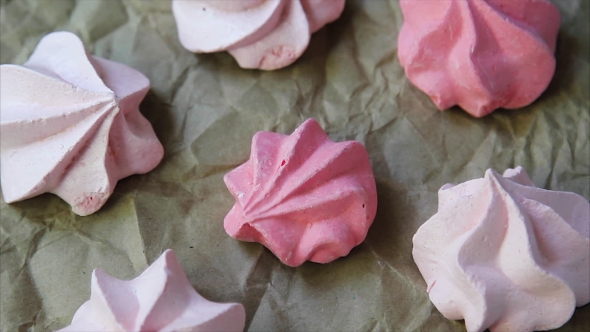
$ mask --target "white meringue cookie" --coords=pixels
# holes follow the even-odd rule
[[[476,179],[456,186],[444,185],[439,192],[439,211],[419,229],[413,239],[413,253],[414,259],[427,284],[430,300],[447,319],[464,319],[468,331],[521,331],[544,330],[558,328],[570,319],[576,306],[581,306],[590,302],[590,204],[585,198],[573,193],[544,190],[534,187],[523,169],[519,167],[514,170],[508,170],[503,177],[489,169],[483,179]]]
[[[173,251],[168,249],[138,277],[129,281],[120,280],[110,276],[99,269],[93,270],[90,300],[84,303],[74,315],[71,325],[60,330],[60,332],[107,331],[132,331],[136,332],[159,331],[181,331],[190,332],[219,331],[243,331],[245,324],[245,311],[242,305],[237,303],[216,303],[208,301],[197,293],[188,280]]]
[[[13,65],[0,65],[0,93],[1,181],[4,200],[9,203],[26,199],[47,192],[54,193],[71,205],[74,213],[84,216],[95,212],[102,207],[112,193],[118,180],[131,175],[149,172],[158,165],[163,156],[164,151],[150,124],[139,111],[139,105],[150,88],[149,80],[141,73],[124,65],[89,55],[78,37],[68,32],[55,32],[44,37],[26,63],[21,66]]]
[[[172,0],[173,13],[177,24],[180,42],[188,50],[198,53],[214,52],[227,50],[238,62],[241,67],[274,70],[290,65],[305,51],[310,39],[310,35],[325,25],[337,19],[344,9],[345,0]]]

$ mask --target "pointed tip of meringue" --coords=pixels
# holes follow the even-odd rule
[[[67,45],[76,49],[79,51],[86,53],[86,48],[83,42],[78,35],[72,32],[66,31],[56,31],[48,34],[42,37],[38,43],[37,48],[47,47],[47,45],[56,45],[54,44],[63,45]]]
[[[243,305],[236,303],[217,303],[209,301],[198,294],[188,280],[173,250],[167,249],[139,276],[129,281],[116,279],[100,269],[93,270],[91,280],[91,299],[84,303],[75,314],[71,325],[65,328],[64,331],[109,331],[113,330],[136,331],[202,331],[242,331],[245,324],[245,311]]]
[[[306,120],[298,127],[297,127],[293,133],[294,135],[299,136],[307,134],[327,136],[327,135],[322,127],[317,120],[313,118],[310,118]]]

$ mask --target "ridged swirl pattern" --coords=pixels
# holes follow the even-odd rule
[[[558,8],[546,0],[443,0],[431,1],[399,0],[404,17],[404,22],[398,38],[398,51],[399,59],[410,81],[431,97],[438,108],[444,110],[457,105],[474,116],[481,117],[499,108],[515,109],[528,105],[538,98],[551,82],[555,69],[554,51],[560,23],[560,16]]]
[[[320,263],[327,263],[347,254],[364,240],[376,214],[377,200],[375,181],[367,152],[361,143],[354,141],[336,143],[330,140],[318,123],[310,118],[289,136],[268,132],[259,132],[253,137],[251,155],[248,161],[226,175],[224,179],[228,188],[236,199],[236,203],[226,217],[224,224],[227,233],[238,240],[259,242],[268,248],[284,263],[291,266],[297,266],[308,260]]]
[[[130,281],[116,279],[99,269],[94,270],[92,275],[90,299],[77,310],[70,325],[58,332],[109,331],[148,332],[171,331],[198,332],[203,331],[225,331],[242,332],[245,325],[245,311],[242,305],[237,303],[216,303],[208,301],[196,292],[187,278],[173,251],[168,249],[138,277]]]
[[[118,180],[133,174],[145,173],[155,168],[163,157],[164,151],[150,124],[139,111],[139,105],[149,89],[149,80],[140,72],[121,64],[88,55],[81,40],[74,34],[67,32],[55,32],[44,37],[26,63],[22,65],[0,65],[0,97],[1,177],[3,197],[9,203],[29,198],[47,192],[56,194],[72,206],[73,212],[79,215],[87,215],[95,212],[104,204],[113,191]]]
[[[560,327],[570,319],[576,307],[587,304],[590,299],[590,249],[589,245],[590,205],[586,199],[574,193],[544,190],[535,187],[524,170],[520,167],[507,170],[503,176],[489,169],[483,179],[472,180],[456,186],[446,185],[440,189],[438,212],[419,228],[413,239],[413,257],[426,282],[430,300],[447,319],[464,319],[468,331],[526,331],[554,329]]]
[[[187,49],[193,52],[200,53],[227,51],[235,58],[241,67],[254,69],[273,70],[288,66],[301,56],[309,44],[310,35],[340,16],[344,8],[345,0],[176,0],[172,0],[173,12],[177,25],[180,42]]]

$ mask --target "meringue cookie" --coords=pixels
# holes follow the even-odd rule
[[[173,13],[177,24],[180,42],[188,50],[199,53],[217,52],[227,50],[238,62],[241,67],[273,70],[288,66],[301,56],[307,47],[311,35],[325,25],[337,19],[341,14],[345,4],[344,0],[230,0],[223,1],[214,0],[172,0]]]
[[[163,156],[164,151],[150,124],[139,111],[139,105],[151,86],[149,80],[141,73],[124,65],[87,54],[83,44],[77,36],[68,32],[55,32],[44,37],[26,63],[21,66],[13,65],[0,65],[0,93],[1,181],[4,200],[8,203],[19,201],[47,192],[54,193],[71,205],[74,213],[82,216],[92,214],[102,207],[112,193],[118,180],[131,175],[149,172],[158,165]]]
[[[76,311],[71,325],[59,330],[63,332],[102,331],[133,331],[137,332],[158,331],[243,331],[245,324],[245,311],[243,305],[236,303],[216,303],[208,301],[196,292],[188,280],[173,251],[168,249],[137,278],[129,281],[120,280],[110,276],[99,269],[95,269],[92,275],[90,300],[86,302]]]
[[[537,99],[550,83],[555,70],[554,54],[557,35],[560,24],[560,13],[556,6],[546,0],[453,0],[427,1],[399,0],[405,20],[398,38],[398,49],[399,59],[410,81],[431,97],[438,108],[444,110],[456,104],[475,117],[481,117],[499,108],[515,109],[528,105]]]
[[[413,239],[413,257],[427,284],[430,300],[447,319],[464,319],[468,331],[523,331],[546,330],[560,327],[570,319],[576,307],[590,302],[590,204],[586,199],[574,193],[544,190],[534,187],[524,169],[519,168],[507,170],[503,177],[492,170],[486,171],[484,178],[466,182],[457,186],[445,185],[440,189],[438,212],[419,228]]]
[[[261,243],[273,252],[285,265],[297,266],[308,260],[319,263],[327,263],[347,254],[365,239],[367,232],[375,217],[377,205],[376,185],[367,152],[361,143],[354,141],[336,143],[331,141],[315,119],[308,119],[290,136],[268,132],[258,132],[253,138],[251,155],[248,161],[226,175],[223,180],[237,201],[224,220],[224,228],[229,235],[239,240]]]

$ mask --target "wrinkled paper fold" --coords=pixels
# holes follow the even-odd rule
[[[120,0],[98,1],[18,1],[0,1],[0,62],[23,64],[43,35],[60,29],[78,33],[91,53],[138,69],[150,79],[153,87],[141,107],[167,151],[162,163],[149,174],[132,176],[119,182],[113,195],[99,212],[85,218],[74,215],[68,205],[50,193],[9,205],[0,202],[0,301],[0,331],[48,331],[68,326],[76,309],[89,298],[91,270],[98,267],[118,279],[134,279],[167,248],[173,248],[193,287],[207,299],[217,302],[239,302],[245,305],[248,331],[464,331],[464,323],[446,320],[430,303],[424,282],[413,261],[411,239],[418,227],[437,211],[437,191],[444,183],[457,183],[481,177],[488,167],[501,171],[522,164],[537,186],[548,189],[571,191],[590,199],[590,81],[588,17],[590,2],[582,0],[556,0],[563,17],[557,48],[557,72],[547,91],[534,104],[516,111],[501,110],[479,120],[456,108],[440,113],[428,97],[409,83],[397,59],[397,35],[403,19],[397,0],[348,0],[342,18],[315,33],[305,54],[291,66],[272,72],[240,69],[232,57],[225,53],[195,55],[180,47],[169,1]],[[327,265],[306,263],[296,269],[286,266],[259,244],[236,242],[225,234],[222,221],[234,202],[221,177],[248,158],[253,133],[262,130],[290,133],[309,116],[317,119],[334,141],[355,139],[364,143],[371,158],[379,196],[378,214],[366,240],[347,256]],[[590,306],[578,308],[573,317],[560,331],[588,331]]]

